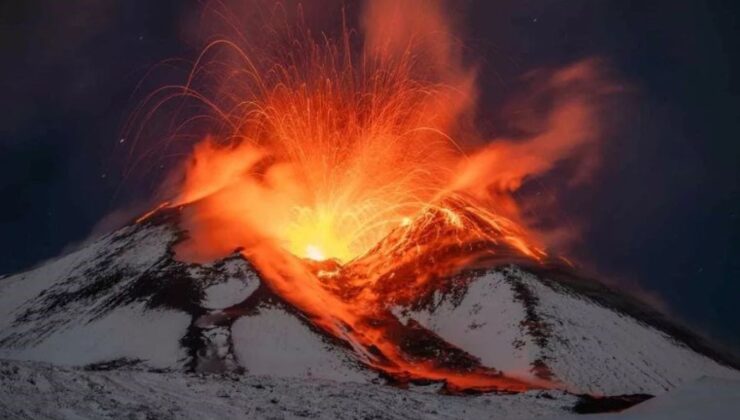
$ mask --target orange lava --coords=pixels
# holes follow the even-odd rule
[[[390,307],[428,292],[433,283],[476,261],[499,254],[538,261],[547,257],[535,234],[522,224],[519,207],[511,195],[529,178],[549,171],[560,161],[592,156],[598,130],[590,95],[607,88],[598,79],[598,63],[589,60],[562,70],[531,75],[537,82],[522,100],[525,108],[546,96],[552,104],[544,114],[532,114],[530,135],[523,139],[498,139],[478,147],[459,139],[474,135],[462,122],[475,111],[475,70],[463,64],[460,46],[438,1],[368,1],[363,12],[361,37],[344,27],[340,36],[313,35],[301,24],[281,26],[264,51],[245,41],[251,37],[232,28],[236,35],[209,42],[193,69],[187,83],[153,102],[158,106],[174,98],[195,100],[206,112],[183,122],[178,129],[183,131],[195,120],[217,121],[209,136],[196,145],[184,169],[183,180],[170,206],[185,206],[182,223],[190,235],[176,250],[182,260],[207,261],[241,249],[273,291],[306,315],[318,327],[351,346],[363,362],[395,378],[444,381],[450,390],[522,390],[552,385],[514,378],[476,363],[452,366],[402,348],[400,337],[414,333],[390,314]]]

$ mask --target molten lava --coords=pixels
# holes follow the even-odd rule
[[[350,30],[343,28],[339,37],[313,35],[300,24],[276,29],[264,50],[258,50],[243,33],[209,42],[184,85],[152,95],[156,107],[174,99],[192,99],[208,112],[184,120],[177,130],[186,130],[196,121],[212,121],[210,135],[195,146],[184,170],[184,179],[169,207],[183,207],[183,225],[190,237],[177,248],[179,258],[205,262],[240,249],[274,292],[303,313],[319,328],[351,346],[364,363],[397,379],[445,381],[449,389],[514,390],[552,386],[509,377],[452,348],[438,347],[438,352],[457,356],[444,358],[416,353],[405,344],[417,334],[412,326],[403,324],[391,314],[391,307],[430,292],[439,282],[468,266],[492,259],[525,258],[536,262],[547,257],[534,233],[525,227],[513,194],[529,178],[546,172],[558,162],[593,156],[597,129],[593,103],[594,93],[608,90],[598,78],[597,63],[586,61],[556,72],[533,74],[534,85],[522,104],[550,103],[545,113],[528,113],[528,136],[520,139],[497,139],[477,148],[458,139],[474,135],[462,122],[475,110],[475,71],[463,64],[460,48],[438,2],[376,0],[367,3],[362,20],[362,48]]]

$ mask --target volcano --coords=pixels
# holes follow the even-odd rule
[[[391,234],[365,255],[349,263],[301,260],[338,300],[356,304],[369,286],[382,303],[368,313],[358,308],[357,325],[339,325],[344,334],[328,334],[321,317],[289,302],[238,249],[224,259],[202,264],[178,261],[174,248],[188,237],[178,222],[187,208],[163,208],[70,254],[29,271],[0,279],[0,358],[41,362],[86,371],[146,371],[164,374],[262,375],[289,381],[325,380],[351,387],[371,384],[405,388],[425,388],[448,394],[492,392],[498,395],[541,392],[571,408],[583,403],[583,398],[615,398],[628,406],[705,376],[739,378],[739,361],[714,349],[699,337],[632,298],[591,279],[582,278],[564,263],[512,258],[518,253],[501,244],[453,241],[430,252],[416,252],[421,237],[450,238],[431,213],[422,224]],[[436,267],[465,259],[465,268],[447,276],[418,269],[434,262]],[[371,325],[362,335],[379,334],[371,343],[359,341],[358,325]],[[431,277],[416,287],[412,280],[420,271]],[[360,273],[380,273],[368,287]]]
[[[599,165],[607,125],[603,117],[624,89],[598,58],[587,57],[563,67],[535,69],[523,75],[492,120],[493,131],[480,128],[478,74],[440,1],[366,1],[355,20],[339,13],[335,29],[313,31],[299,5],[295,16],[265,13],[243,19],[214,3],[217,29],[185,71],[185,80],[156,88],[135,109],[123,129],[128,149],[123,179],[147,178],[153,166],[163,170],[148,180],[160,186],[146,199],[161,204],[119,230],[36,269],[0,279],[0,368],[6,385],[27,398],[27,405],[5,397],[9,417],[31,417],[61,404],[81,417],[130,414],[152,417],[282,417],[288,410],[294,417],[520,417],[620,410],[707,375],[721,379],[737,377],[740,363],[634,299],[580,275],[566,259],[558,258],[557,232],[541,219],[557,202],[531,196],[525,187],[552,175],[573,186],[586,182]],[[40,400],[51,389],[60,400]],[[214,404],[214,398],[230,398],[234,404]]]

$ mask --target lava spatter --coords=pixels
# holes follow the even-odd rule
[[[391,313],[391,304],[408,302],[440,285],[440,280],[474,264],[517,260],[542,261],[548,258],[538,234],[524,224],[520,206],[512,196],[528,178],[550,171],[559,161],[581,158],[592,164],[598,130],[594,97],[608,91],[595,61],[584,61],[564,69],[528,76],[536,82],[520,101],[524,108],[539,109],[542,102],[549,104],[544,112],[531,114],[525,137],[484,142],[466,124],[476,108],[475,67],[465,64],[452,25],[439,2],[368,1],[361,16],[361,31],[351,30],[344,22],[338,35],[312,33],[304,20],[272,26],[263,49],[252,34],[240,32],[229,14],[231,35],[207,43],[184,85],[158,90],[147,99],[154,107],[143,115],[148,121],[171,101],[192,101],[204,113],[184,118],[167,138],[177,138],[199,121],[214,122],[180,170],[181,181],[164,207],[183,207],[182,226],[190,236],[176,247],[180,260],[207,262],[240,249],[274,293],[304,314],[316,327],[350,345],[364,363],[396,379],[444,381],[450,390],[520,390],[552,386],[509,377],[411,325],[401,324]]]

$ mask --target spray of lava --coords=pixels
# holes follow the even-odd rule
[[[402,344],[411,332],[390,313],[391,305],[424,294],[436,281],[478,261],[497,255],[538,261],[547,258],[534,233],[524,227],[513,194],[527,178],[544,173],[563,160],[593,161],[598,129],[593,97],[610,89],[599,77],[597,62],[585,61],[562,70],[531,74],[533,88],[519,101],[520,109],[545,108],[522,116],[529,135],[519,139],[497,139],[477,148],[459,139],[474,136],[464,124],[476,107],[475,70],[463,64],[459,45],[438,1],[369,0],[361,15],[361,36],[344,26],[337,36],[312,34],[303,23],[272,25],[259,49],[249,36],[237,30],[236,16],[222,14],[234,34],[208,42],[184,85],[163,88],[151,95],[147,121],[167,102],[189,100],[201,111],[174,124],[174,132],[188,132],[194,124],[209,123],[209,135],[195,146],[185,166],[183,180],[169,206],[183,206],[183,224],[190,236],[177,249],[180,258],[199,261],[211,260],[239,249],[255,265],[272,290],[303,313],[319,328],[349,344],[366,364],[399,379],[444,380],[451,389],[497,389],[518,390],[549,385],[515,379],[471,360],[457,365],[408,351]]]

